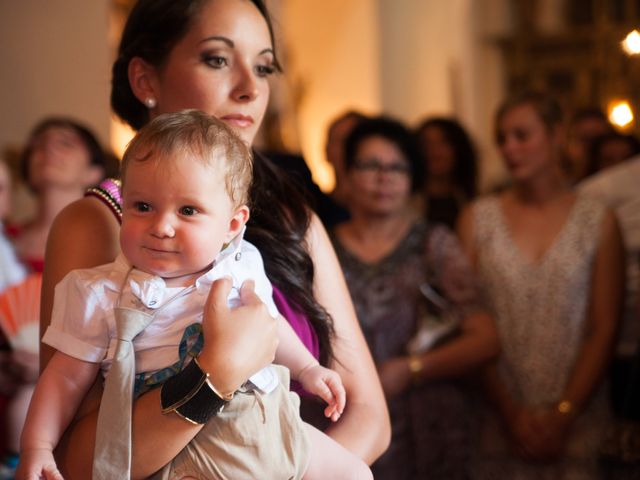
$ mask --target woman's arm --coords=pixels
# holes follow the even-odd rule
[[[543,459],[557,458],[564,451],[566,438],[575,417],[585,406],[593,392],[601,381],[612,354],[618,325],[621,317],[624,286],[624,251],[621,234],[616,220],[612,212],[607,212],[602,225],[600,239],[591,274],[591,286],[584,338],[575,364],[563,393],[557,404],[533,418],[533,426],[538,436],[540,448],[533,450],[534,455]]]
[[[387,448],[390,440],[390,422],[384,396],[373,361],[357,320],[344,278],[336,256],[327,234],[319,219],[314,214],[307,236],[308,243],[315,270],[314,292],[319,303],[324,306],[333,318],[336,335],[333,344],[335,359],[331,367],[339,373],[346,389],[347,405],[340,420],[329,427],[326,432],[334,439],[368,463],[375,461]]]
[[[622,312],[624,285],[624,249],[621,235],[617,221],[611,212],[607,212],[602,226],[601,239],[595,258],[592,272],[589,305],[587,316],[587,326],[581,349],[561,400],[569,401],[577,412],[585,405],[596,386],[601,380],[611,358],[617,330]]]
[[[392,396],[400,394],[408,388],[412,382],[425,382],[448,378],[453,378],[470,373],[474,369],[479,368],[496,357],[499,352],[499,344],[496,331],[491,317],[484,313],[479,312],[467,316],[463,321],[460,334],[443,345],[416,356],[409,356],[396,357],[381,364],[379,368],[380,377],[386,394]]]
[[[424,382],[457,377],[467,374],[497,357],[499,350],[498,335],[493,321],[481,303],[478,285],[473,272],[457,238],[449,229],[443,226],[432,227],[427,239],[425,257],[425,268],[429,273],[429,280],[444,297],[449,309],[449,313],[461,319],[460,332],[440,346],[418,355],[396,357],[383,363],[379,367],[383,387],[387,395],[397,395],[410,386],[411,382]]]
[[[477,266],[477,255],[475,243],[475,235],[473,223],[473,204],[465,207],[459,215],[457,225],[456,231],[462,250],[465,254],[473,269],[476,270]]]
[[[514,450],[524,458],[533,459],[533,452],[537,446],[537,436],[531,427],[532,422],[530,412],[515,400],[500,377],[495,360],[482,368],[481,376],[483,389],[488,399],[498,411],[507,431],[512,438]],[[457,223],[457,233],[463,250],[473,269],[477,271],[477,264],[478,260],[474,227],[473,210],[473,205],[469,205],[462,212]]]
[[[241,302],[245,305],[230,311],[225,303],[232,284],[227,279],[213,284],[205,310],[204,330],[205,342],[200,360],[201,366],[211,374],[211,382],[222,392],[233,391],[251,375],[272,361],[277,343],[275,321],[250,287],[241,289]],[[60,213],[50,231],[47,247],[42,299],[41,328],[42,333],[49,326],[55,285],[72,269],[86,268],[113,261],[119,250],[119,225],[112,213],[97,199],[89,197],[73,203]],[[188,423],[175,414],[162,415],[161,411],[159,390],[155,389],[135,401],[133,409],[133,455],[132,478],[145,478],[170,461],[197,433],[202,427]],[[80,407],[77,421],[70,426],[56,451],[58,464],[66,479],[85,479],[91,476],[97,414],[101,393],[99,385],[95,384]],[[42,345],[42,365],[47,365],[52,350]]]
[[[497,357],[500,348],[496,329],[493,320],[480,299],[479,285],[474,272],[459,240],[454,233],[444,226],[433,227],[427,239],[425,265],[430,273],[429,278],[439,290],[449,306],[450,314],[461,318],[461,326],[459,335],[438,348],[429,351],[418,357],[419,362],[416,378],[420,380],[435,380],[463,375]]]

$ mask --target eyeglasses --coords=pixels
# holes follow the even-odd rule
[[[394,163],[385,165],[375,160],[356,160],[353,165],[353,168],[362,172],[368,172],[371,174],[375,174],[386,173],[393,176],[408,176],[410,172],[410,166],[404,163]]]

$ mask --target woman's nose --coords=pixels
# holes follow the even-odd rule
[[[501,151],[506,155],[510,154],[514,149],[515,148],[517,148],[517,143],[514,139],[506,137],[499,146]]]
[[[38,141],[36,149],[42,152],[48,153],[54,150],[58,147],[58,142],[54,139],[49,136],[44,136]]]
[[[247,66],[239,66],[237,71],[235,88],[233,92],[234,98],[238,101],[250,101],[256,99],[258,95],[257,80],[251,67]]]

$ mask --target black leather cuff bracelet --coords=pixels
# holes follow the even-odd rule
[[[209,374],[204,372],[195,357],[186,368],[166,381],[161,388],[161,401],[162,413],[166,414],[174,412],[189,422],[196,424],[204,424],[212,417],[218,414],[233,396],[223,397],[208,380]]]

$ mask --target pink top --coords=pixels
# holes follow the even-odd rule
[[[278,310],[287,320],[303,343],[317,360],[320,355],[318,338],[315,331],[304,314],[290,305],[280,290],[273,286],[273,298]]]

